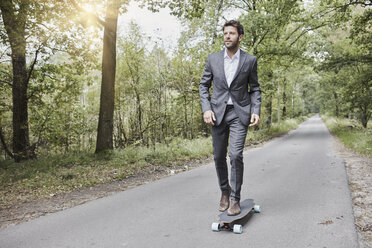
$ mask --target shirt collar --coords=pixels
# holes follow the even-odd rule
[[[232,60],[236,59],[239,60],[240,58],[240,48],[239,48],[236,53],[235,53],[231,59]],[[226,59],[230,59],[230,58],[227,53],[227,49],[225,47],[224,52],[224,58]]]

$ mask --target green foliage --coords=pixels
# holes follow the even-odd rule
[[[94,185],[128,177],[138,173],[145,173],[152,169],[153,166],[174,166],[181,163],[186,160],[197,158],[204,158],[210,155],[212,147],[211,139],[203,139],[187,140],[179,139],[172,141],[169,145],[157,143],[154,148],[142,147],[129,147],[124,150],[117,150],[95,154],[86,152],[72,153],[64,155],[45,156],[34,160],[18,163],[9,160],[0,162],[0,185],[1,199],[0,208],[4,206],[20,199],[24,200],[36,197],[53,195],[57,193],[70,191],[75,189]]]
[[[352,116],[358,119],[365,129],[372,114],[372,103],[371,99],[372,91],[372,60],[370,59],[372,52],[372,47],[369,42],[365,43],[366,40],[370,40],[371,36],[367,30],[371,27],[371,16],[369,8],[365,10],[356,8],[351,14],[351,20],[346,24],[350,27],[350,31],[345,31],[339,30],[332,35],[324,35],[329,40],[325,48],[326,55],[324,57],[325,59],[319,67],[323,74],[322,84],[331,91],[325,92],[322,98],[324,102],[329,102],[329,99],[334,99],[334,103],[329,106],[335,106],[337,118],[341,113],[345,116]],[[342,102],[347,104],[340,104]]]
[[[46,145],[49,152],[62,150],[54,147],[64,145],[64,150],[68,151],[70,143],[76,143],[76,136],[71,135],[74,131],[66,129],[75,120],[72,115],[79,117],[81,110],[77,97],[81,94],[82,86],[80,82],[83,78],[87,80],[89,71],[97,67],[96,59],[97,53],[96,44],[91,40],[97,37],[91,32],[82,32],[82,28],[76,25],[77,10],[64,1],[5,1],[0,2],[2,18],[0,22],[0,32],[4,51],[1,55],[2,61],[0,75],[0,87],[4,89],[1,93],[12,92],[0,99],[1,106],[12,106],[1,109],[1,118],[0,125],[6,127],[2,128],[5,145],[11,150],[11,143],[20,142],[11,137],[15,133],[20,131],[8,128],[17,123],[17,116],[10,117],[12,108],[21,109],[26,113],[30,111],[28,120],[24,123],[25,129],[30,130],[30,136],[24,137],[30,145],[40,152],[39,146]],[[11,63],[11,57],[26,57],[28,62],[25,67]],[[24,100],[20,101],[14,99],[23,86],[22,96]],[[13,80],[17,77],[23,77],[17,82]],[[71,111],[66,111],[72,105]]]
[[[334,118],[327,115],[323,115],[322,118],[325,122],[328,127],[332,132],[335,135],[340,139],[340,141],[344,143],[346,147],[358,153],[367,155],[372,158],[372,127],[370,126],[364,128],[357,122],[355,120],[342,118]]]
[[[254,131],[250,129],[248,130],[247,137],[246,139],[248,144],[252,144],[250,143],[256,144],[262,141],[264,141],[272,138],[278,135],[282,135],[289,131],[290,130],[296,127],[303,121],[307,118],[303,116],[297,118],[285,119],[287,120],[275,123],[268,127],[265,127],[257,131]]]
[[[170,9],[171,13],[172,14],[178,17],[184,17],[188,19],[191,19],[197,17],[201,17],[203,14],[205,10],[205,5],[206,5],[208,1],[206,0],[187,0],[183,1],[173,0],[141,0],[142,4],[142,6],[147,6],[148,9],[154,12],[158,12],[160,8],[168,7]]]

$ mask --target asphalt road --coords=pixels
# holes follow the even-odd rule
[[[214,165],[210,164],[100,199],[60,212],[41,217],[32,221],[0,230],[0,248],[23,247],[49,248],[60,247],[129,247],[133,248],[200,247],[221,247],[300,248],[304,247],[329,248],[349,248],[358,247],[357,235],[353,222],[352,205],[344,163],[332,146],[333,139],[320,117],[314,116],[284,137],[275,139],[261,147],[250,149],[244,153],[245,173],[241,199],[252,198],[261,206],[261,213],[253,214],[245,223],[242,234],[235,234],[231,232],[211,232],[211,224],[217,219],[220,194],[218,188]]]

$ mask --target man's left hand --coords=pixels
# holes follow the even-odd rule
[[[251,125],[250,123],[249,127],[255,126],[259,126],[258,125],[260,121],[260,119],[259,115],[255,114],[252,114],[251,117],[251,121],[250,119]]]

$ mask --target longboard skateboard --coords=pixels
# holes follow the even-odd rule
[[[253,200],[254,199],[246,199],[240,203],[241,211],[241,213],[237,215],[233,216],[228,216],[227,214],[227,210],[219,215],[218,218],[219,216],[218,222],[214,222],[212,225],[212,231],[214,231],[218,232],[222,230],[233,231],[233,232],[238,234],[242,233],[242,225],[238,224],[235,224],[237,221],[242,219],[248,215],[251,211],[255,211],[253,212],[258,213],[260,212],[260,206],[255,204]]]

